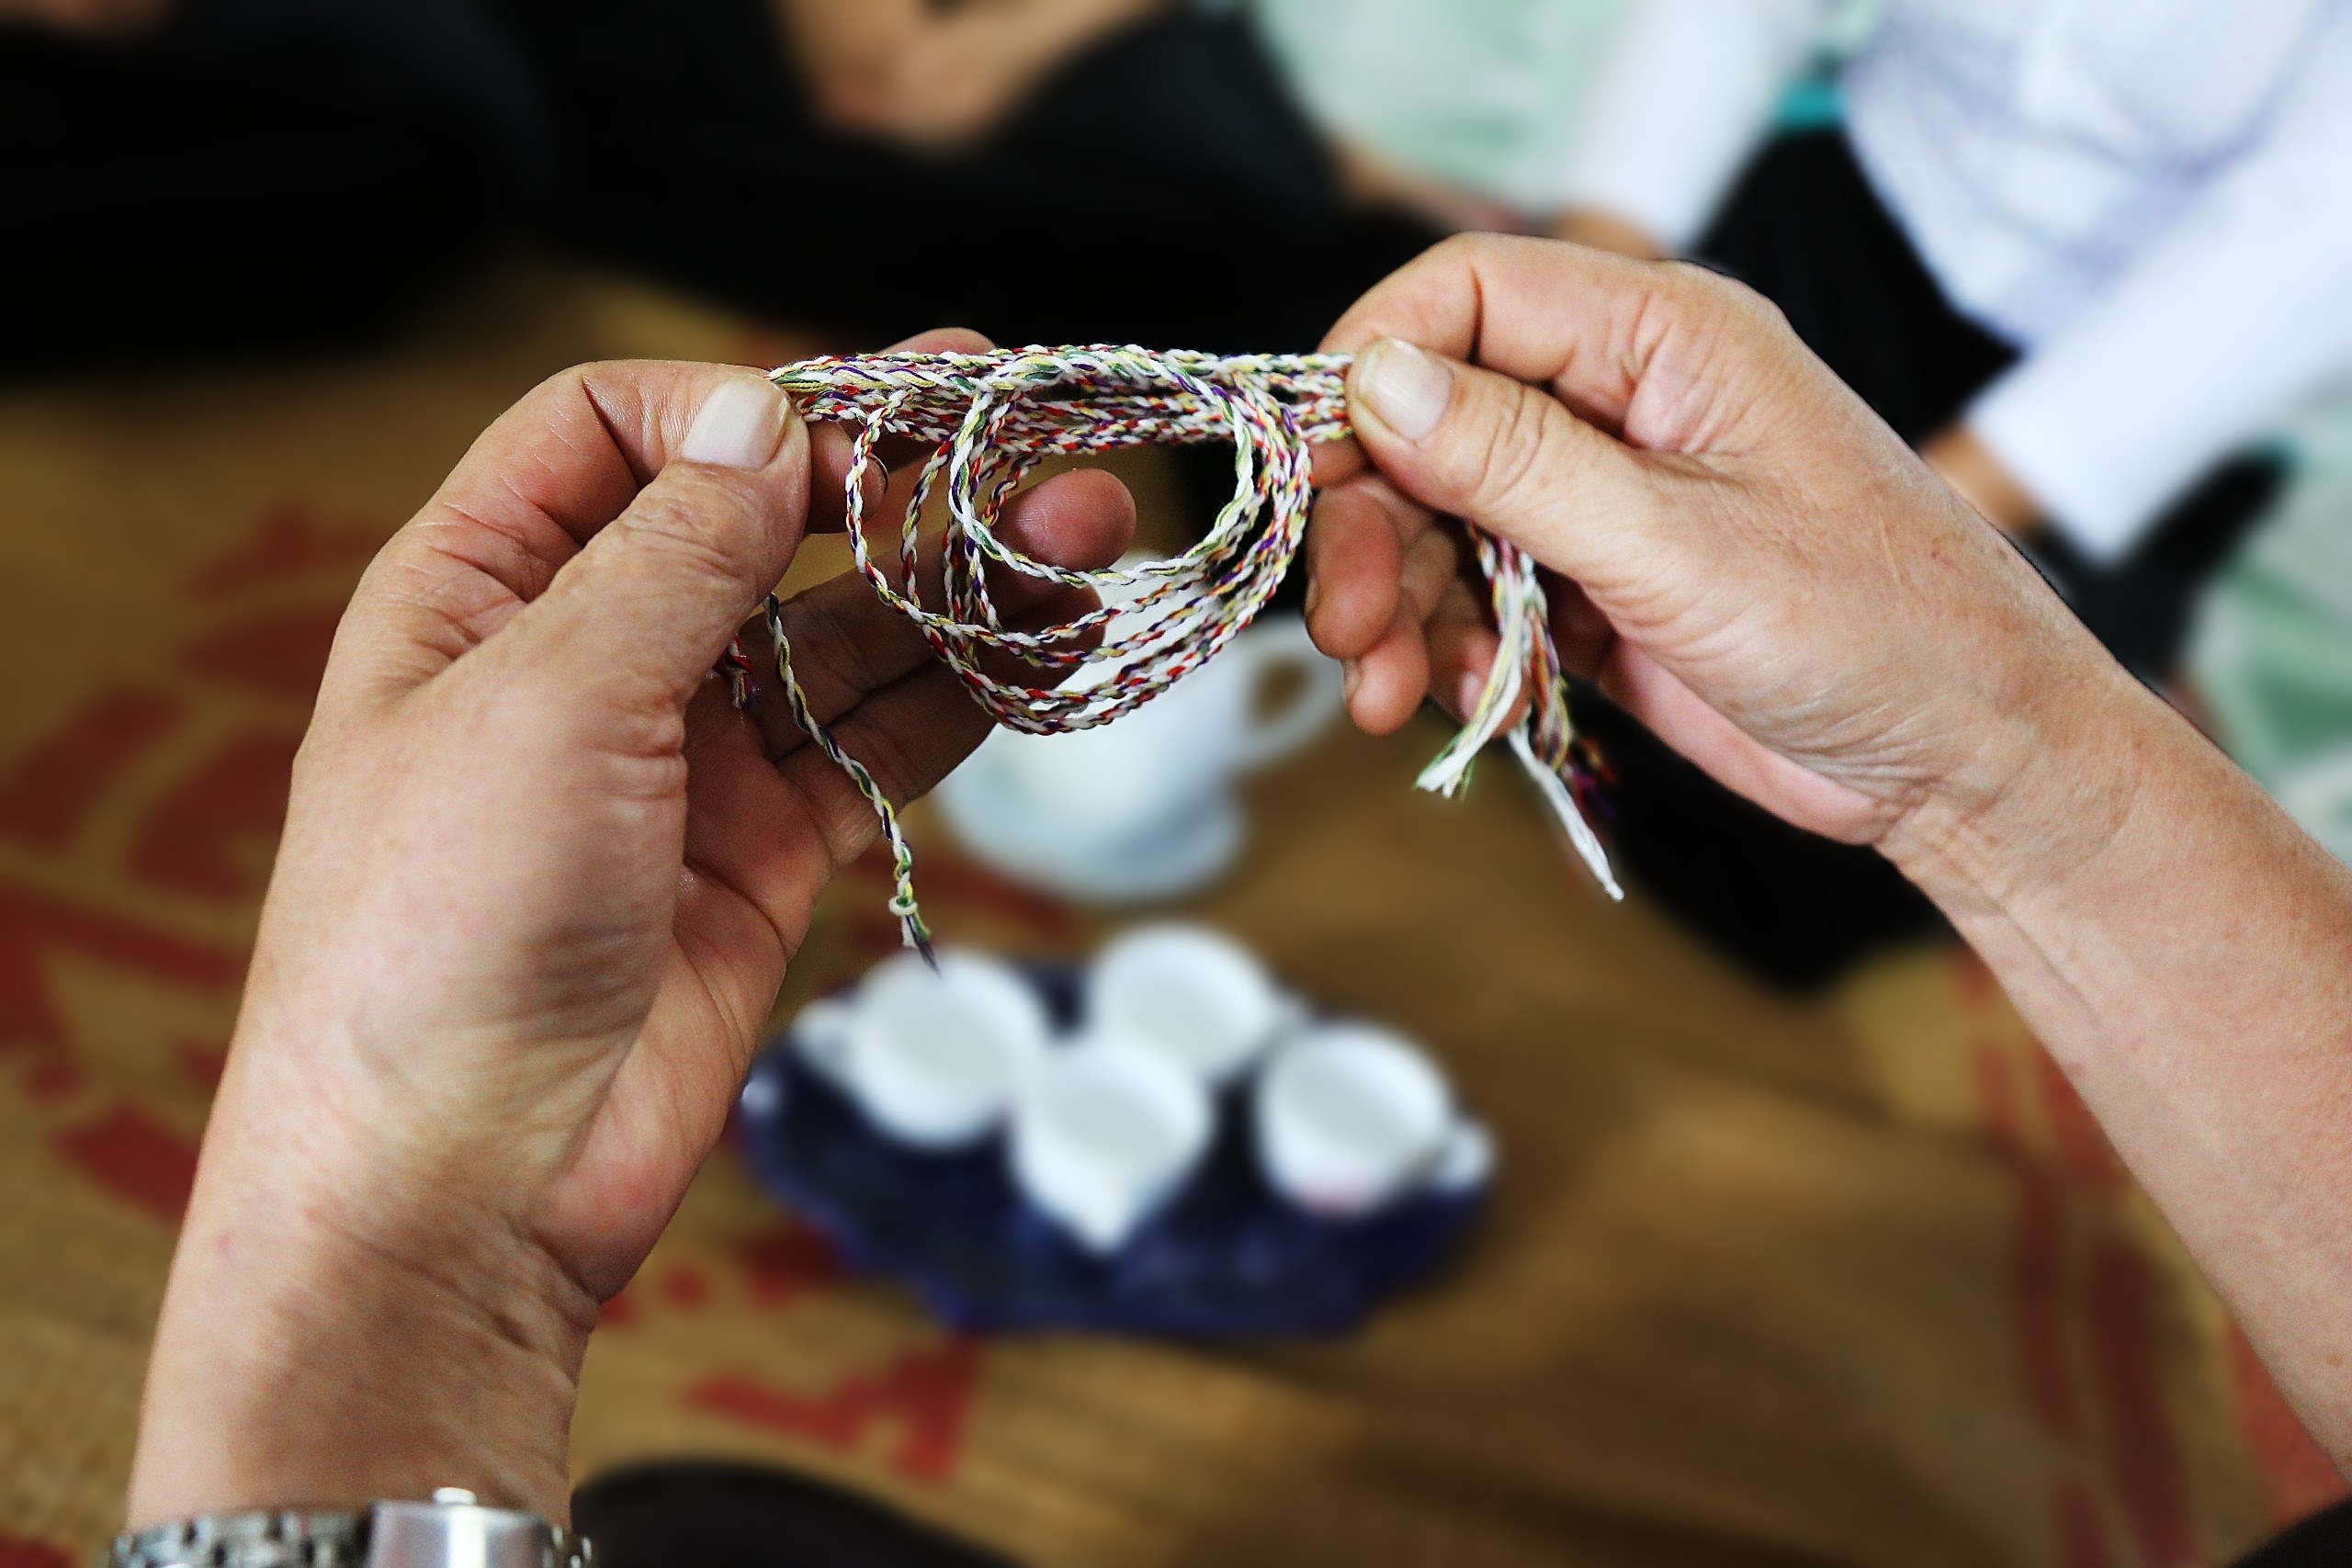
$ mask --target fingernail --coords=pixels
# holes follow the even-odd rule
[[[765,380],[745,377],[728,380],[709,395],[697,413],[677,455],[684,461],[753,470],[764,467],[777,454],[788,402],[783,391]]]
[[[1356,660],[1344,660],[1342,665],[1343,683],[1343,695],[1345,699],[1351,700],[1357,690],[1361,678],[1360,664]]]
[[[1454,716],[1465,720],[1476,710],[1486,689],[1487,677],[1485,671],[1473,671],[1464,672],[1461,679],[1457,694],[1458,705]]]
[[[1319,599],[1320,585],[1319,579],[1310,579],[1303,600],[1302,612],[1305,618],[1311,623],[1315,616]]]
[[[1357,373],[1357,388],[1371,412],[1401,437],[1417,442],[1430,434],[1442,421],[1451,398],[1453,370],[1444,361],[1400,340],[1384,338],[1367,350]]]

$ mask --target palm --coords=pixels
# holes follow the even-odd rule
[[[432,1135],[468,1156],[510,1212],[581,1280],[606,1294],[627,1281],[718,1138],[784,974],[824,886],[874,840],[877,821],[848,777],[791,725],[755,631],[753,720],[736,713],[708,663],[791,556],[805,525],[838,519],[848,442],[840,431],[815,433],[804,457],[779,457],[752,497],[724,477],[663,473],[710,381],[741,373],[680,366],[605,367],[552,381],[493,427],[368,576],[346,620],[319,711],[326,731],[390,717],[371,761],[311,784],[342,836],[384,845],[435,844],[428,868],[394,851],[321,882],[307,906],[287,869],[288,908],[368,909],[375,953],[400,943],[411,955],[372,1028],[439,1078],[445,1102],[499,1109]],[[925,792],[986,735],[988,718],[907,621],[852,575],[796,595],[783,612],[809,707],[896,801]],[[1107,475],[1075,471],[1040,484],[1008,506],[1004,526],[1026,553],[1071,566],[1107,566],[1132,535],[1133,502]],[[1091,596],[1025,579],[994,583],[997,603],[1018,626],[1064,621],[1092,606]],[[730,504],[761,511],[729,551],[696,510]],[[905,346],[936,351],[986,348],[972,334],[936,333]],[[495,917],[450,922],[452,907]]]
[[[842,817],[821,777],[803,785],[788,756],[782,767],[767,759],[752,727],[714,717],[689,743],[684,855],[668,870],[677,890],[670,938],[645,1015],[571,1164],[548,1192],[539,1232],[576,1274],[603,1294],[623,1284],[666,1223],[697,1168],[717,1141],[784,974],[838,855],[856,851],[853,842],[829,840],[820,823]]]

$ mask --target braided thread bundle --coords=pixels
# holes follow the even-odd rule
[[[1247,627],[1273,594],[1303,540],[1312,492],[1311,446],[1347,435],[1346,355],[1225,356],[1102,345],[966,355],[891,355],[806,360],[769,373],[811,420],[855,425],[845,490],[848,532],[856,567],[885,602],[908,617],[998,723],[1029,734],[1062,734],[1112,722],[1141,706],[1200,667]],[[1005,503],[1044,457],[1129,447],[1228,442],[1235,446],[1235,491],[1200,542],[1180,555],[1131,567],[1076,571],[1023,555],[997,533]],[[1535,563],[1507,542],[1472,532],[1503,647],[1467,723],[1419,775],[1419,787],[1453,795],[1467,780],[1475,756],[1500,732],[1522,695],[1531,699],[1510,743],[1554,807],[1579,854],[1612,897],[1622,896],[1580,807],[1593,773],[1573,726]],[[893,808],[867,771],[815,718],[795,676],[776,601],[766,615],[793,718],[850,776],[877,814],[894,858],[893,911],[909,945],[929,954],[931,944],[913,894],[911,856]],[[1044,631],[1008,628],[986,587],[989,561],[1020,574],[1069,586],[1125,592],[1114,603]],[[900,523],[895,576],[865,537],[867,482],[886,434],[932,445]],[[944,485],[948,514],[940,609],[921,603],[917,564],[922,512]],[[1036,685],[991,676],[978,662],[990,650],[1009,654],[1044,677]],[[1107,679],[1065,687],[1057,683],[1085,664],[1107,665]]]

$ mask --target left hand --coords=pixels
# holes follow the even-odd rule
[[[446,1483],[562,1517],[573,1380],[599,1303],[629,1280],[717,1140],[819,891],[876,836],[876,818],[846,777],[786,720],[758,729],[735,712],[711,667],[790,562],[813,512],[838,524],[847,442],[838,429],[813,437],[763,377],[725,367],[643,363],[588,367],[551,378],[498,421],[367,571],[340,628],[301,753],[244,999],[158,1333],[130,1499],[136,1521],[243,1506],[420,1496]],[[906,622],[850,575],[801,593],[788,608],[801,682],[819,714],[898,802],[925,791],[985,736],[989,721]],[[1021,548],[1076,567],[1113,561],[1132,532],[1133,503],[1107,475],[1075,472],[1035,488],[1012,509]],[[1068,619],[1091,597],[1015,577],[995,586],[1015,620]],[[985,346],[953,333],[915,341],[924,350]]]

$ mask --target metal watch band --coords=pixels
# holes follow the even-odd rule
[[[469,1494],[452,1489],[436,1493],[431,1503],[384,1502],[364,1509],[279,1509],[198,1517],[119,1535],[105,1561],[112,1568],[437,1568],[463,1563],[483,1568],[594,1568],[590,1544],[536,1517],[479,1506]]]

